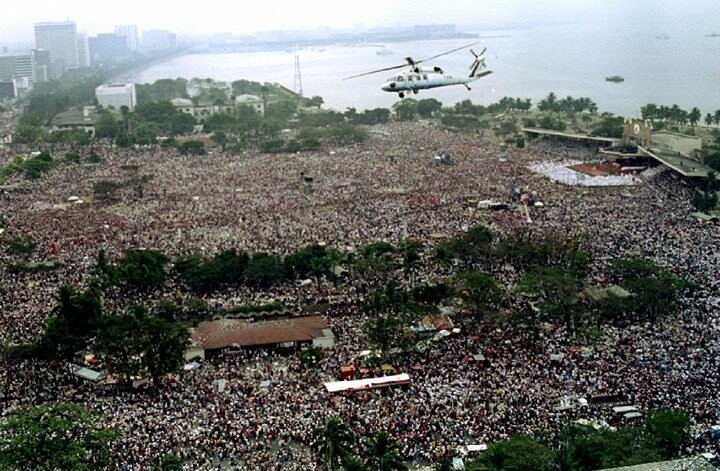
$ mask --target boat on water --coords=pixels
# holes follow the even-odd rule
[[[621,76],[615,75],[617,76],[605,77],[606,82],[607,81],[612,82],[623,82],[624,80],[625,79]]]
[[[384,56],[386,55],[390,55],[394,54],[393,51],[383,48],[376,51],[377,56],[378,55]]]
[[[704,35],[707,37],[720,37],[720,33],[714,32],[712,33]]]

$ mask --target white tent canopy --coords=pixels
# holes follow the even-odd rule
[[[408,374],[403,373],[396,375],[347,381],[327,382],[323,384],[329,392],[336,392],[350,390],[360,390],[404,384],[409,383],[410,379]]]

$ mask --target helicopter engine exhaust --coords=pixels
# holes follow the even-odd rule
[[[434,73],[443,74],[443,70],[439,67],[415,67],[414,69],[413,67],[413,72],[418,73]]]

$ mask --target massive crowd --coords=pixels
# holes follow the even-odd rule
[[[553,437],[561,427],[579,418],[612,421],[612,408],[604,403],[562,412],[555,409],[564,396],[616,396],[644,411],[663,406],[690,410],[694,426],[691,453],[719,450],[707,437],[707,428],[719,421],[720,391],[720,309],[718,267],[718,227],[691,219],[688,184],[667,172],[651,181],[630,186],[580,187],[558,184],[529,169],[539,162],[594,159],[594,152],[544,140],[525,150],[504,149],[427,124],[386,124],[364,144],[312,153],[264,155],[249,151],[239,155],[184,156],[165,148],[122,150],[102,145],[93,149],[104,159],[101,164],[61,165],[36,182],[12,180],[20,188],[0,193],[6,239],[29,235],[38,243],[28,260],[62,262],[59,270],[23,275],[5,269],[0,276],[0,335],[14,344],[36,340],[55,302],[53,297],[62,283],[82,286],[89,280],[89,266],[100,247],[114,257],[131,248],[154,248],[173,257],[197,251],[209,256],[225,248],[284,253],[321,241],[341,250],[352,250],[379,239],[394,243],[413,236],[431,245],[481,222],[499,233],[529,224],[523,211],[467,211],[466,199],[510,201],[516,186],[535,193],[545,206],[531,208],[532,230],[584,234],[592,259],[591,278],[601,285],[611,258],[636,256],[651,259],[700,287],[681,301],[677,314],[658,323],[621,328],[603,325],[601,339],[591,342],[552,325],[542,330],[539,337],[520,324],[493,330],[471,324],[434,345],[427,353],[393,366],[412,377],[409,386],[345,394],[327,393],[322,383],[339,377],[339,365],[353,363],[369,345],[362,328],[368,316],[361,310],[369,292],[385,282],[351,275],[344,283],[320,288],[284,285],[263,293],[240,287],[207,297],[217,305],[243,304],[276,299],[298,312],[318,303],[329,306],[325,314],[337,337],[337,343],[313,369],[302,364],[296,356],[262,350],[224,356],[172,378],[157,395],[86,382],[70,377],[65,369],[30,360],[11,362],[0,369],[3,415],[22,405],[66,401],[83,404],[108,416],[108,423],[123,433],[114,448],[119,469],[145,469],[168,451],[182,457],[189,469],[212,469],[220,464],[229,469],[317,470],[321,459],[307,447],[328,416],[339,415],[364,440],[379,430],[388,431],[406,460],[422,464],[455,455],[462,445],[487,443],[519,433],[546,431]],[[124,182],[151,175],[141,194],[127,187],[108,200],[93,199],[93,183],[104,180]],[[141,300],[105,300],[118,306],[188,295],[177,281],[168,281],[166,288]],[[411,274],[414,283],[436,281],[447,275],[446,268],[428,262]],[[510,267],[498,267],[495,275],[511,286],[516,280]],[[452,155],[453,165],[441,165],[433,157],[443,152]],[[480,351],[489,359],[489,365],[467,360]],[[4,243],[0,256],[4,262],[16,259]],[[218,379],[227,380],[226,390],[218,392]],[[84,203],[68,202],[70,196],[78,196]]]

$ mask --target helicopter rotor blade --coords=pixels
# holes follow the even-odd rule
[[[401,68],[408,67],[408,64],[402,64],[400,65],[394,66],[376,70],[359,74],[343,78],[343,80],[346,80],[364,76],[378,73],[397,69]]]
[[[477,41],[451,50],[446,52],[441,53],[419,61],[416,61],[415,64],[417,64],[435,59],[454,52],[473,46],[482,42],[483,41]]]

